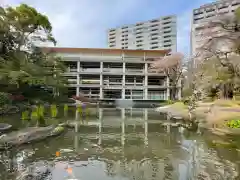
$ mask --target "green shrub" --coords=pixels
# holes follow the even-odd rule
[[[0,92],[0,106],[5,106],[3,105],[10,104],[11,103],[10,96],[10,94],[2,92]]]
[[[227,126],[231,128],[240,128],[240,120],[231,120],[227,122]]]

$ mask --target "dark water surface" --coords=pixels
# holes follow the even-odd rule
[[[46,141],[24,146],[10,151],[1,153],[0,166],[0,180],[15,180],[18,175],[28,166],[36,162],[45,161],[52,166],[52,175],[46,179],[59,180],[73,179],[86,180],[187,180],[193,180],[197,179],[208,180],[225,180],[240,179],[238,175],[240,168],[240,156],[238,146],[223,139],[206,133],[200,134],[189,132],[180,127],[174,127],[166,126],[167,119],[150,109],[100,109],[96,114],[92,109],[91,114],[84,122],[82,126],[75,133],[75,129],[69,130],[64,134],[58,137],[46,140]],[[2,118],[2,122],[7,121],[14,124],[15,128],[27,126],[20,119],[18,115]],[[70,120],[76,120],[81,121],[81,117],[77,116],[73,113],[69,113],[68,117],[60,119],[61,121]],[[60,151],[60,157],[56,157],[56,151]],[[67,168],[72,168],[72,173],[68,173]]]

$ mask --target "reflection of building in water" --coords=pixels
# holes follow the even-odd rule
[[[150,110],[146,109],[137,112],[133,109],[124,109],[116,110],[112,113],[114,116],[102,109],[99,110],[99,119],[94,132],[89,132],[87,134],[93,133],[92,140],[89,137],[88,139],[95,142],[95,134],[98,130],[98,141],[99,145],[103,145],[103,150],[99,156],[103,159],[106,164],[106,172],[108,176],[125,178],[128,179],[154,179],[158,180],[165,179],[196,179],[200,178],[200,174],[204,179],[214,179],[214,176],[219,176],[234,177],[233,169],[235,168],[234,164],[228,161],[221,160],[214,150],[211,152],[205,142],[199,139],[197,143],[192,140],[185,141],[181,129],[174,127],[165,128],[160,125],[160,119],[153,120]],[[108,132],[110,123],[111,129],[111,133]],[[91,152],[88,151],[90,157]],[[135,116],[136,112],[139,114]],[[187,142],[189,144],[183,144]]]

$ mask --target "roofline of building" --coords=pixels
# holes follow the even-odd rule
[[[193,11],[198,10],[202,8],[206,8],[211,7],[217,5],[221,3],[226,3],[231,2],[234,0],[228,1],[230,0],[217,0],[217,1],[209,3],[207,3],[203,5],[202,5],[198,8],[193,9]]]
[[[83,52],[88,53],[98,53],[96,52],[105,53],[141,53],[154,54],[158,53],[162,55],[164,55],[169,53],[171,52],[170,48],[169,50],[144,50],[126,49],[122,49],[104,48],[81,48],[63,47],[42,47],[41,50],[42,48],[44,52],[61,53],[79,53]]]
[[[155,20],[160,20],[166,17],[172,17],[176,18],[177,21],[177,15],[175,14],[172,14],[168,15],[160,16],[160,17],[148,20],[136,21],[138,22],[134,23],[124,24],[120,26],[116,26],[112,28],[108,28],[107,31],[107,32],[111,32],[109,31],[119,29],[125,27],[129,27],[129,26],[131,27],[136,25],[140,23],[144,23],[142,24]]]

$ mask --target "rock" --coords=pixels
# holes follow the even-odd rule
[[[48,137],[55,136],[60,134],[64,131],[64,127],[56,126],[58,127],[53,126],[49,126],[47,127],[31,127],[23,129],[19,131],[12,132],[1,138],[0,139],[0,149],[8,149],[14,146],[15,146],[31,142],[45,139]]]
[[[16,178],[16,179],[21,180],[40,180],[44,179],[50,175],[51,173],[51,169],[52,167],[43,161],[41,161],[39,162],[33,163],[32,165],[28,166],[26,170],[20,174],[21,175]]]

